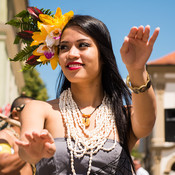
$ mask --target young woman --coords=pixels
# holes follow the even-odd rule
[[[132,106],[130,103],[130,92],[120,76],[113,51],[109,32],[104,24],[100,21],[90,16],[74,15],[69,21],[62,32],[59,44],[59,62],[62,72],[58,89],[58,98],[49,102],[33,101],[26,105],[22,113],[22,119],[21,140],[16,141],[19,147],[19,154],[23,160],[36,164],[37,174],[47,175],[58,174],[122,174],[129,175],[133,173],[130,153],[137,140],[148,135],[152,131],[156,116],[156,102],[149,76],[146,70],[145,65],[152,51],[154,43],[159,33],[159,28],[156,28],[149,40],[150,28],[149,26],[132,27],[120,50],[122,59],[128,71],[129,75],[127,79],[128,85],[132,90]]]

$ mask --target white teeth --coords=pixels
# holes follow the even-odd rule
[[[78,67],[82,65],[79,64],[70,64],[72,65],[68,65],[68,67]]]

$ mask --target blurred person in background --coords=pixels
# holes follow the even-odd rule
[[[149,173],[142,167],[141,162],[140,160],[136,159],[134,159],[133,163],[134,161],[135,172],[136,170],[136,175],[149,175]]]
[[[8,126],[0,131],[0,175],[31,175],[33,174],[32,170],[32,166],[21,159],[18,154],[18,147],[15,142],[16,139],[19,139],[20,131],[20,127],[16,125],[8,124]],[[10,118],[14,120],[19,121],[20,121],[20,116],[21,112],[25,106],[25,104],[31,101],[32,99],[33,98],[23,95],[21,95],[14,100],[11,106],[9,119]]]

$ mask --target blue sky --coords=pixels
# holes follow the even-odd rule
[[[120,73],[124,79],[127,75],[127,71],[124,64],[122,63],[120,53],[120,48],[123,42],[124,37],[129,33],[131,26],[137,26],[150,24],[151,28],[151,34],[156,27],[160,27],[160,33],[156,42],[151,56],[149,60],[154,60],[175,51],[175,0],[91,0],[87,1],[81,0],[29,0],[29,6],[35,6],[41,8],[49,9],[55,12],[57,7],[61,7],[63,14],[73,9],[74,14],[90,15],[99,19],[105,23],[109,30],[111,34],[112,42],[114,51],[119,69]],[[56,88],[55,86],[59,71],[59,67],[53,71],[50,65],[46,66],[38,67],[37,69],[39,72],[41,77],[46,85],[48,91],[49,99],[54,99],[56,96]]]

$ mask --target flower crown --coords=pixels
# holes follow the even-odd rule
[[[16,38],[15,39],[14,44],[19,44],[19,42],[25,43],[25,47],[12,59],[9,60],[12,61],[25,61],[25,66],[24,64],[23,70],[27,70],[36,66],[37,65],[47,64],[50,63],[53,70],[56,68],[59,62],[58,53],[58,48],[61,32],[64,27],[74,14],[73,11],[68,12],[63,15],[60,8],[57,8],[55,15],[52,15],[52,14],[51,10],[39,9],[35,7],[28,7],[27,10],[24,10],[15,16],[16,17],[5,24],[8,24],[14,26],[22,30],[16,34]]]

